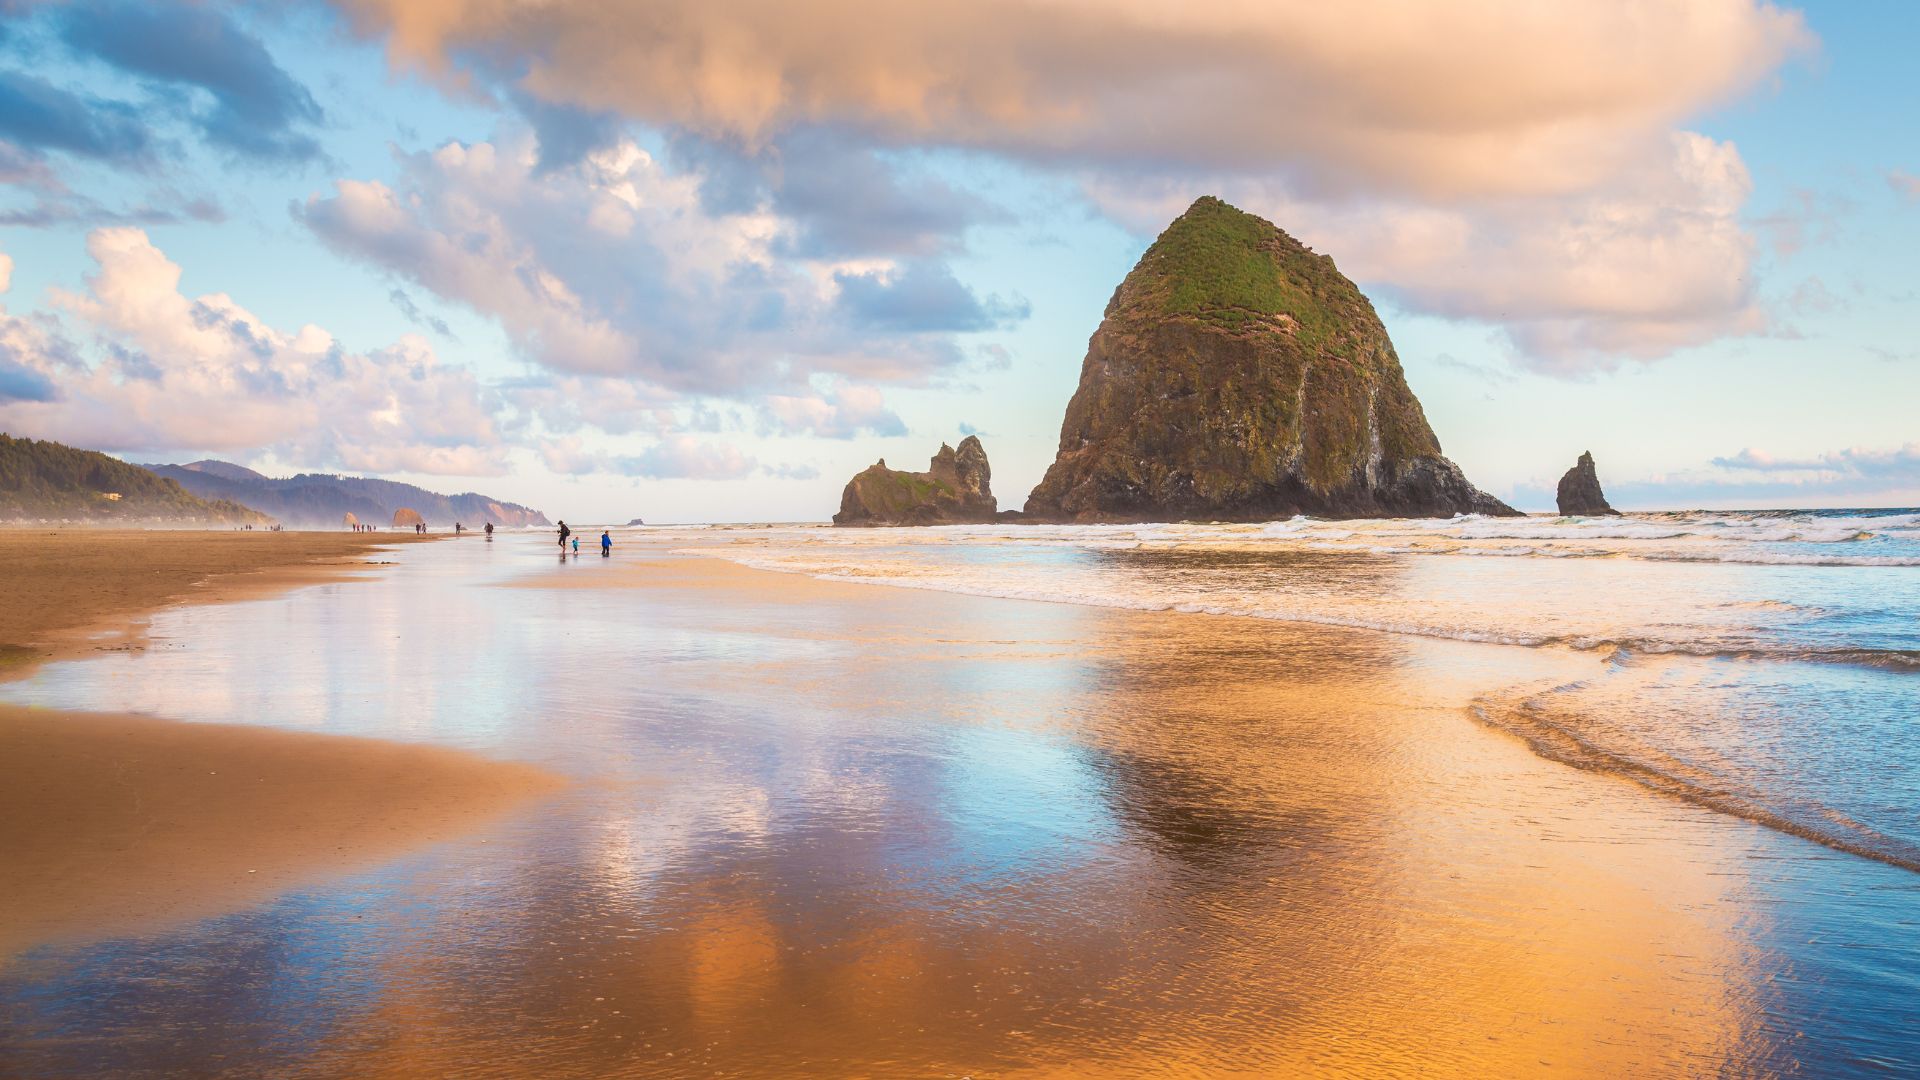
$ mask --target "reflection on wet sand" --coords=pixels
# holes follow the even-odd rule
[[[332,1073],[894,1075],[1422,1071],[1426,1074],[1741,1072],[1778,1054],[1752,967],[1758,957],[1730,865],[1745,827],[1544,761],[1466,717],[1465,705],[1492,684],[1555,678],[1589,659],[1548,653],[1490,660],[1479,646],[1201,616],[1142,614],[828,584],[692,558],[545,567],[513,589],[464,588],[400,573],[386,602],[333,594],[360,628],[381,603],[463,625],[484,609],[496,630],[457,632],[458,663],[425,638],[396,645],[397,657],[332,639],[323,650],[348,679],[396,661],[439,680],[409,736],[491,749],[577,778],[548,808],[363,877],[150,941],[35,953],[0,979],[4,1065],[51,1074],[149,1068]],[[200,623],[209,652],[146,659],[138,689],[54,668],[26,689],[62,701],[140,694],[194,717],[194,685],[225,680],[212,702],[271,703],[277,691],[250,680],[247,612]],[[325,727],[358,731],[378,707],[322,711]],[[238,1018],[224,987],[255,987]]]

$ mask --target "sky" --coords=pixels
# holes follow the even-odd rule
[[[0,429],[149,462],[219,457],[279,475],[318,470],[388,476],[444,491],[477,490],[578,521],[808,521],[828,518],[848,477],[878,459],[917,469],[944,443],[979,434],[1002,508],[1017,508],[1052,460],[1064,409],[1107,298],[1161,228],[1203,193],[1266,217],[1333,259],[1374,301],[1444,449],[1479,486],[1526,510],[1551,510],[1556,478],[1589,449],[1615,506],[1652,509],[1920,505],[1920,138],[1920,83],[1909,70],[1920,7],[1886,0],[1781,6],[1737,0],[1265,2],[756,0],[357,0],[239,3],[0,0]]]

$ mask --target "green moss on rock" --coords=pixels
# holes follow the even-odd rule
[[[1254,519],[1293,515],[1352,516],[1512,511],[1477,490],[1444,458],[1372,304],[1334,265],[1267,221],[1205,196],[1163,232],[1115,292],[1089,346],[1079,387],[1067,409],[1057,460],[1027,502],[1027,513],[1045,519],[1124,520],[1193,518]]]
[[[926,525],[988,522],[996,518],[997,504],[990,492],[990,469],[984,450],[977,437],[968,436],[957,449],[943,444],[925,473],[889,469],[883,459],[853,477],[843,491],[840,513],[834,515],[833,524],[849,526]]]

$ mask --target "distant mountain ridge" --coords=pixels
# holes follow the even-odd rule
[[[400,507],[418,511],[429,524],[445,526],[458,521],[477,528],[489,522],[504,526],[550,524],[543,512],[474,492],[446,495],[401,482],[372,478],[306,473],[284,478],[272,478],[237,464],[211,459],[180,465],[156,464],[143,466],[157,476],[174,480],[197,496],[237,500],[266,512],[289,525],[327,528],[339,526],[348,512],[367,524],[386,524]]]
[[[224,496],[206,497],[192,493],[176,481],[100,453],[58,443],[0,435],[0,521],[76,521],[94,523],[235,525],[269,525],[270,517]]]

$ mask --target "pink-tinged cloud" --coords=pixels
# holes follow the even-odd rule
[[[789,435],[809,434],[824,438],[847,439],[866,434],[884,437],[904,435],[908,429],[900,417],[886,405],[882,392],[875,387],[836,382],[818,392],[801,395],[770,395],[761,403],[763,426],[767,433]]]
[[[624,454],[589,447],[580,437],[569,435],[548,440],[540,446],[541,459],[550,471],[564,475],[614,473],[644,479],[732,480],[746,477],[760,468],[756,460],[729,443],[682,434],[669,435],[636,454]]]
[[[1901,169],[1892,169],[1887,174],[1888,183],[1897,195],[1910,202],[1920,202],[1920,175]]]
[[[339,0],[364,34],[384,36],[393,62],[460,85],[511,86],[518,97],[625,117],[776,160],[803,142],[822,155],[818,132],[833,132],[850,167],[876,146],[974,148],[1076,176],[1100,208],[1148,237],[1199,194],[1216,193],[1269,217],[1335,257],[1351,274],[1416,312],[1496,323],[1533,368],[1575,376],[1770,327],[1769,316],[1752,295],[1754,244],[1739,217],[1752,185],[1734,146],[1683,130],[1687,119],[1759,87],[1790,58],[1817,47],[1798,14],[1755,0],[1576,0],[1546,5],[1516,0],[1215,3],[1203,12],[1158,0],[983,0],[970,4],[832,0],[811,4],[669,0],[639,5],[557,0],[529,6],[488,0]],[[879,278],[865,269],[841,275],[843,306],[869,329],[894,325],[910,296],[871,316],[858,305]],[[872,382],[884,375],[828,368]]]
[[[1813,40],[1798,15],[1755,0],[1575,0],[1545,5],[1519,0],[1380,0],[1339,4],[1242,0],[1195,7],[1156,0],[978,0],[966,4],[843,0],[798,4],[766,0],[659,0],[641,5],[568,0],[521,4],[489,0],[337,0],[364,34],[385,36],[392,61],[462,84],[490,60],[525,73],[520,89],[541,99],[755,143],[798,125],[844,125],[896,144],[974,147],[1039,160],[1124,165],[1171,161],[1203,169],[1295,172],[1315,183],[1453,195],[1571,192],[1614,170],[1648,135],[1750,88]]]
[[[53,301],[90,331],[99,348],[81,349],[51,315],[27,319],[0,312],[0,344],[12,365],[44,382],[50,392],[26,397],[0,395],[0,425],[14,432],[112,451],[252,453],[264,450],[300,466],[473,475],[500,474],[505,454],[486,394],[470,371],[442,364],[424,339],[409,335],[389,347],[365,353],[350,352],[314,324],[289,332],[268,325],[223,293],[190,298],[178,291],[181,270],[137,228],[108,228],[89,233],[87,247],[98,266],[83,292],[53,290]]]
[[[1666,150],[1593,192],[1499,198],[1443,205],[1395,199],[1314,201],[1263,182],[1225,178],[1223,195],[1271,219],[1335,260],[1345,273],[1410,310],[1451,318],[1487,321],[1503,328],[1529,366],[1551,373],[1574,375],[1656,357],[1726,336],[1759,333],[1770,324],[1753,291],[1755,243],[1738,219],[1752,183],[1735,147],[1695,134],[1678,132],[1666,141]],[[1089,180],[1088,189],[1107,212],[1144,230],[1184,207],[1187,187],[1156,182]]]

